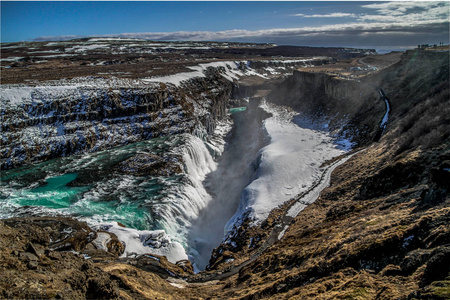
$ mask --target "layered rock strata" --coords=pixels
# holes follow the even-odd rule
[[[161,84],[134,86],[95,87],[95,79],[93,85],[32,87],[22,87],[28,93],[24,96],[15,94],[21,93],[21,87],[4,88],[4,101],[1,109],[2,129],[1,169],[7,169],[17,167],[27,163],[37,162],[57,157],[102,150],[147,139],[181,133],[192,133],[196,127],[204,127],[208,133],[213,133],[215,126],[215,121],[226,114],[227,105],[232,91],[232,83],[221,76],[219,70],[211,69],[207,77],[193,79],[181,88]],[[14,103],[14,97],[21,97],[20,102]]]

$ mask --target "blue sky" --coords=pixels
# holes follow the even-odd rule
[[[422,2],[414,1],[392,2],[320,2],[294,1],[284,2],[276,1],[256,2],[230,1],[216,2],[202,1],[192,2],[188,1],[178,2],[165,1],[143,2],[111,2],[107,1],[53,2],[40,1],[30,2],[1,1],[1,42],[10,42],[29,40],[55,40],[87,36],[110,36],[135,37],[156,40],[208,40],[262,42],[273,42],[279,44],[315,46],[339,46],[385,48],[405,48],[422,43],[448,43],[449,35],[449,2]]]

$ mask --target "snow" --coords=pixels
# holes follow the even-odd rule
[[[410,235],[404,239],[402,247],[405,248],[409,246],[411,242],[414,238],[414,235],[412,235],[414,234]]]
[[[54,58],[63,57],[74,56],[77,54],[57,54],[53,55],[50,55],[42,56],[42,58]]]
[[[107,244],[111,241],[111,237],[109,233],[103,232],[97,232],[97,238],[94,240],[92,242],[97,249],[101,249],[107,251],[108,251],[108,249]]]
[[[90,37],[89,42],[95,42],[112,41],[143,41],[142,39],[126,38],[91,38]]]
[[[43,102],[42,99],[52,99],[56,97],[62,97],[68,95],[73,95],[77,88],[76,86],[45,86],[35,87],[13,86],[8,87],[2,86],[0,89],[0,103],[4,104],[8,102],[13,105],[19,105],[25,103],[38,102]]]
[[[101,229],[115,234],[121,242],[123,242],[125,246],[125,251],[122,257],[133,257],[145,254],[151,254],[163,256],[166,256],[169,262],[175,263],[181,260],[187,260],[188,258],[182,245],[177,242],[172,242],[169,236],[162,230],[138,230],[121,226],[116,222],[108,222],[110,223],[90,224],[93,229],[97,230]]]
[[[95,50],[95,49],[108,47],[111,45],[107,44],[94,44],[90,45],[85,45],[75,46],[71,48],[67,48],[64,50],[68,51],[83,52],[89,50]]]
[[[380,128],[384,129],[388,121],[389,114],[390,110],[390,107],[388,102],[386,98],[384,97],[382,98],[384,99],[386,106],[386,112],[384,116],[380,125]]]
[[[238,79],[243,76],[259,76],[267,79],[267,77],[263,75],[258,73],[254,70],[247,67],[244,71],[238,70],[239,62],[229,61],[222,61],[218,62],[214,62],[188,67],[193,72],[187,72],[179,73],[174,75],[144,79],[143,80],[147,82],[159,82],[170,83],[179,86],[183,81],[198,77],[206,77],[205,72],[209,67],[215,68],[219,68],[223,67],[224,72],[220,74],[229,81],[233,81]]]
[[[246,215],[253,220],[255,225],[260,223],[267,218],[271,210],[281,205],[295,196],[310,189],[320,178],[323,171],[320,167],[322,163],[345,152],[338,148],[329,132],[303,128],[292,122],[296,113],[288,108],[280,107],[263,101],[261,108],[274,115],[264,121],[264,127],[270,139],[270,143],[259,151],[260,158],[256,178],[243,190],[238,210],[226,225],[226,231],[229,231],[242,220],[242,216]]]
[[[226,72],[221,75],[231,81],[240,78],[237,76],[241,76],[244,74],[238,70],[236,62],[211,62],[213,63],[200,64],[196,66],[187,67],[194,72],[184,72],[173,75],[144,79],[143,80],[147,82],[159,82],[170,83],[180,87],[181,82],[194,78],[199,77],[206,77],[205,72],[208,68],[213,67],[213,68],[224,67]]]
[[[316,60],[321,60],[329,58],[329,57],[324,56],[320,56],[318,57],[309,58],[305,59],[300,59],[282,60],[266,60],[261,62],[270,63],[289,64],[310,62]]]
[[[161,82],[173,84],[179,86],[184,81],[198,77],[206,77],[205,72],[209,67],[218,68],[223,67],[224,71],[221,75],[230,81],[236,80],[243,76],[258,76],[268,80],[267,74],[261,74],[249,67],[250,63],[249,61],[221,61],[217,62],[214,62],[188,67],[193,72],[184,72],[173,75],[142,79],[146,82]],[[311,59],[270,61],[263,61],[261,62],[271,63],[273,62],[281,64],[288,64],[303,63],[322,58],[320,57],[316,57]],[[265,70],[269,71],[273,75],[281,74],[270,67],[266,67]],[[246,65],[246,69],[242,70],[238,68],[242,63]]]
[[[9,62],[18,61],[22,59],[24,57],[10,57],[8,58],[0,59],[0,61],[5,62]]]
[[[278,240],[281,240],[284,236],[286,231],[289,227],[287,224],[279,234],[278,236]]]

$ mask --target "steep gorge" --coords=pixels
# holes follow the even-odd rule
[[[133,298],[167,298],[296,299],[402,299],[406,298],[441,299],[448,297],[449,251],[450,232],[448,228],[449,202],[448,191],[450,150],[449,131],[449,71],[448,53],[414,51],[405,53],[399,63],[357,82],[343,80],[325,75],[296,72],[268,95],[269,101],[295,107],[303,116],[316,122],[315,126],[329,125],[329,130],[348,138],[358,147],[369,147],[355,155],[333,173],[330,187],[325,189],[317,201],[307,206],[299,216],[295,218],[281,240],[275,243],[232,277],[206,285],[187,284],[177,281],[175,287],[141,270],[147,267],[134,263],[138,268],[128,264],[86,263],[80,258],[71,258],[72,268],[88,271],[85,281],[114,297]],[[276,227],[283,212],[282,207],[273,212],[261,226],[246,227],[245,222],[236,238],[239,249],[233,249],[221,244],[221,255],[210,261],[211,272],[221,272],[235,263],[257,250],[270,230]],[[372,143],[385,112],[384,102],[380,98],[377,88],[383,88],[392,103],[392,111],[386,131],[378,143]],[[18,242],[9,242],[18,253],[28,247],[26,242],[31,239],[33,243],[45,243],[22,234]],[[2,252],[5,258],[3,268],[11,268],[16,255],[5,248]],[[16,234],[13,223],[3,223],[5,237]],[[33,278],[33,274],[43,270],[39,268],[26,271],[26,278]],[[27,269],[27,258],[22,258],[20,268]],[[180,278],[188,276],[179,269],[169,269],[178,272]],[[5,288],[2,293],[7,297],[9,291]],[[97,281],[93,279],[97,273],[101,275]],[[42,255],[43,261],[51,252]],[[18,284],[10,292],[18,291]],[[149,285],[142,277],[155,284]],[[94,288],[89,287],[87,293],[93,292]],[[56,296],[58,288],[52,287]],[[39,295],[46,295],[43,289]]]
[[[362,98],[363,106],[339,106],[345,95],[332,88],[325,89],[326,83],[345,86],[347,82],[336,82],[324,75],[296,74],[297,78],[313,78],[325,88],[317,90],[309,89],[300,84],[292,90],[292,94],[301,94],[304,98],[289,98],[297,105],[319,114],[324,111],[310,104],[315,99],[323,106],[350,108],[346,112],[353,110],[353,124],[365,124],[367,118],[378,121],[372,127],[371,135],[364,135],[359,140],[370,146],[355,155],[333,173],[330,187],[324,190],[318,200],[304,209],[291,225],[282,239],[241,270],[238,276],[224,283],[224,291],[214,291],[217,298],[256,299],[266,298],[275,299],[447,299],[449,294],[448,270],[450,233],[448,229],[449,197],[448,192],[450,177],[448,168],[450,155],[449,125],[449,67],[448,54],[418,51],[407,51],[400,62],[362,81],[383,89],[389,95],[392,107],[386,131],[377,144],[371,141],[383,116],[381,99]],[[275,212],[260,229],[247,230],[242,237],[265,236],[268,229],[277,225],[279,212]],[[244,242],[241,249],[243,255],[250,251]],[[311,95],[323,94],[322,98],[307,98]],[[374,116],[367,114],[371,110],[380,112]],[[289,79],[285,84],[295,85],[295,81]],[[362,89],[350,92],[358,95]]]

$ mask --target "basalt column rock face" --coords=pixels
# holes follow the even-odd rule
[[[1,112],[2,125],[1,142],[1,168],[6,169],[18,167],[24,164],[42,161],[53,158],[75,154],[98,151],[147,139],[181,133],[192,132],[199,126],[205,128],[209,134],[215,129],[215,121],[225,115],[233,84],[220,76],[218,69],[210,69],[206,77],[192,79],[179,87],[169,86],[164,84],[120,85],[99,86],[82,84],[77,86],[55,85],[30,87],[14,86],[3,89]]]
[[[363,145],[373,140],[385,111],[384,103],[380,99],[376,85],[369,84],[365,82],[345,80],[322,73],[314,73],[294,71],[293,76],[289,77],[268,95],[268,100],[275,103],[293,107],[300,112],[304,118],[310,119],[312,123],[326,123],[329,125],[328,129],[339,131],[339,134],[351,139],[355,146]]]

